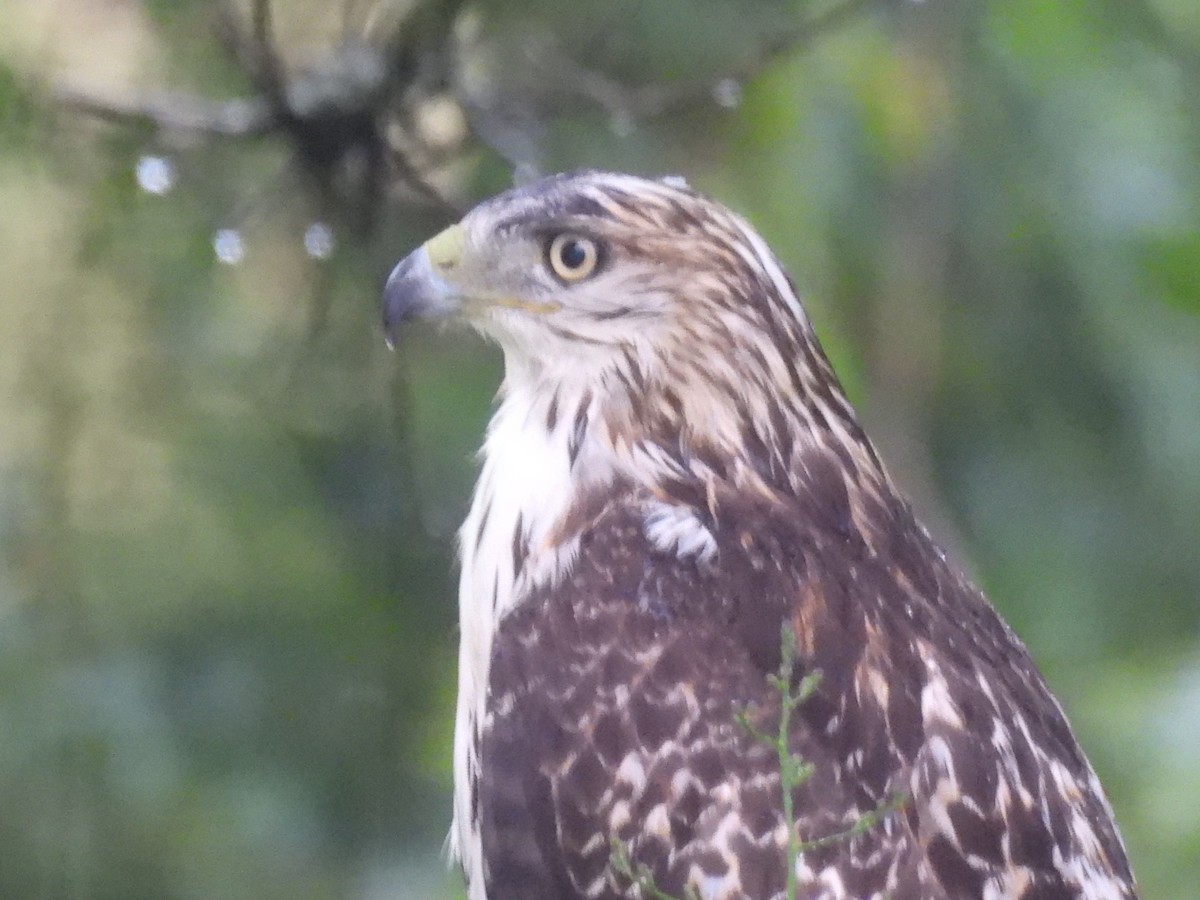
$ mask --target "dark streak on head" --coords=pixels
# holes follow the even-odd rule
[[[485,532],[492,507],[492,500],[490,496],[484,507],[483,512],[480,518],[479,524],[475,538],[476,549],[482,546]]]
[[[568,439],[568,454],[570,465],[574,466],[586,434],[589,418],[588,410],[591,403],[591,393],[586,391],[576,411],[572,427],[572,432]]]
[[[511,545],[514,577],[520,574],[529,551],[529,544],[523,519],[523,513],[519,512],[513,532]]]
[[[637,312],[636,308],[630,305],[622,304],[607,310],[596,311],[590,314],[591,318],[596,321],[609,321],[626,317]]]
[[[645,374],[639,361],[636,354],[631,347],[625,346],[622,352],[625,364],[624,367],[627,372],[632,385],[640,392],[644,391],[647,385]]]
[[[676,418],[682,418],[684,409],[682,400],[676,391],[669,387],[663,391],[662,398]]]
[[[563,341],[572,342],[594,346],[606,346],[607,342],[579,334],[576,330],[561,327],[548,321],[545,326],[550,332]]]

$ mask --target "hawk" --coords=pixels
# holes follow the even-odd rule
[[[460,649],[451,848],[464,866],[470,900],[620,898],[808,898],[1129,900],[1137,891],[1109,804],[1059,705],[1019,639],[917,521],[856,419],[787,275],[748,222],[674,178],[658,180],[586,170],[548,178],[487,200],[397,264],[385,287],[384,320],[390,342],[412,318],[450,318],[467,323],[501,345],[506,371],[482,451],[483,468],[461,535]],[[787,657],[792,683],[818,672],[815,690],[785,719],[789,682],[770,679]],[[785,752],[803,760],[806,778],[781,780],[782,757],[761,738],[781,724]]]

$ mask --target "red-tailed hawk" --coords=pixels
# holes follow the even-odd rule
[[[483,449],[483,469],[461,537],[461,636],[452,845],[465,870],[471,900],[649,897],[782,898],[792,858],[799,898],[1123,900],[1136,897],[1134,879],[1100,784],[1022,643],[928,535],[886,473],[839,386],[791,283],[761,238],[744,220],[676,180],[584,172],[545,179],[487,201],[403,260],[389,277],[383,310],[390,339],[413,317],[454,317],[500,343],[507,370]],[[786,732],[787,747],[812,769],[791,791],[795,822],[784,821],[779,757],[744,720],[769,731],[780,723],[783,696],[768,677],[781,667],[781,633],[795,635],[796,676],[819,671],[817,691],[795,709]],[[859,834],[824,842],[883,807],[889,812]],[[789,856],[792,827],[806,850]]]

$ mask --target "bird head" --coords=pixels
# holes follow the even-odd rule
[[[655,355],[675,357],[712,339],[725,348],[734,334],[765,318],[781,318],[793,329],[804,320],[799,304],[763,243],[742,219],[687,187],[680,179],[653,180],[602,172],[582,172],[548,178],[507,192],[476,207],[457,223],[435,236],[395,267],[385,289],[384,322],[392,341],[409,318],[452,318],[464,320],[501,344],[511,362],[523,362],[539,370],[563,356],[575,367],[594,361],[602,365],[628,355],[649,363]],[[767,301],[787,298],[780,308]]]
[[[605,413],[666,434],[671,443],[683,438],[732,452],[783,441],[782,429],[809,430],[835,418],[857,433],[857,427],[790,282],[760,236],[742,218],[676,179],[653,180],[620,174],[586,171],[547,178],[505,193],[475,207],[461,220],[425,243],[396,266],[385,287],[384,324],[392,343],[408,319],[435,318],[462,320],[502,345],[506,361],[506,395],[523,388],[555,396],[574,385],[577,395],[604,397]]]

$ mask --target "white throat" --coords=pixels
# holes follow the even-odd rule
[[[472,812],[471,784],[479,776],[479,739],[487,723],[489,671],[494,636],[499,622],[535,590],[556,584],[568,573],[578,553],[580,533],[587,521],[566,522],[581,504],[620,477],[635,481],[652,476],[679,474],[678,464],[654,444],[633,443],[613,432],[602,413],[620,400],[591,393],[608,381],[578,357],[556,372],[541,371],[506,353],[507,374],[501,403],[490,423],[482,451],[483,465],[470,510],[459,534],[462,565],[459,594],[460,636],[459,675],[454,754],[454,818],[449,845],[468,875],[470,900],[486,900],[479,825]],[[644,492],[647,538],[661,550],[708,561],[715,555],[715,544],[706,527],[688,512],[656,499],[651,491]]]
[[[589,484],[611,477],[612,466],[597,458],[600,447],[585,425],[593,417],[590,409],[580,410],[578,399],[551,414],[552,397],[522,378],[515,384],[507,380],[503,399],[490,424],[482,451],[483,466],[468,516],[459,533],[462,564],[459,593],[460,645],[454,760],[455,793],[451,851],[461,859],[469,879],[471,900],[482,900],[484,888],[478,826],[472,819],[470,800],[471,773],[478,771],[478,738],[485,724],[489,667],[493,638],[498,621],[536,588],[556,582],[570,567],[578,548],[577,536],[564,541],[556,530],[575,503],[581,480],[572,468],[587,466]],[[578,416],[587,416],[582,427]]]

